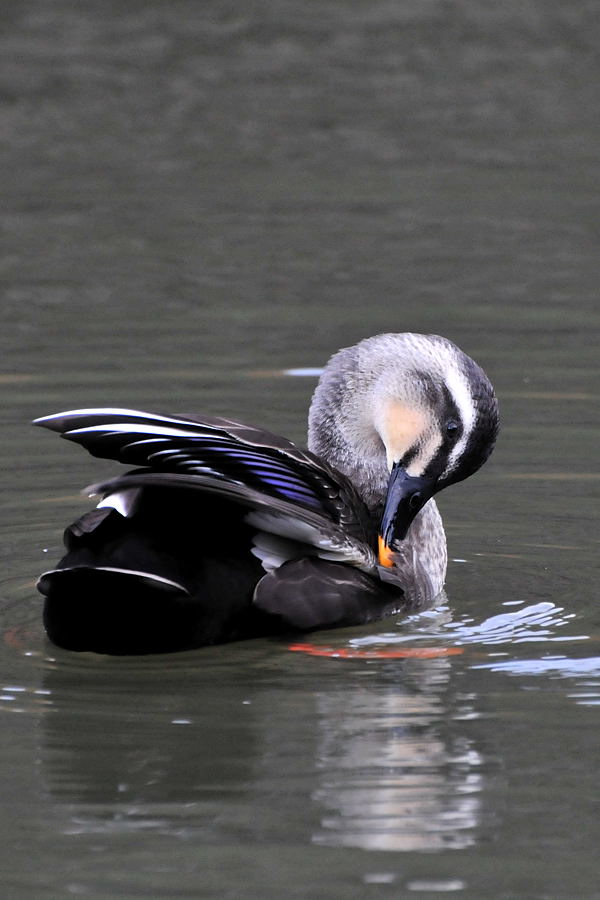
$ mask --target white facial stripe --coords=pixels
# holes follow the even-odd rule
[[[460,415],[463,426],[463,433],[453,448],[449,456],[447,466],[442,477],[446,475],[454,469],[466,446],[475,423],[476,413],[467,378],[458,368],[452,367],[445,373],[446,383]]]

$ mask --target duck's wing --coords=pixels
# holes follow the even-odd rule
[[[60,433],[62,437],[80,444],[93,455],[141,467],[115,479],[92,486],[89,490],[104,497],[106,503],[119,509],[118,501],[128,490],[151,485],[202,491],[223,496],[247,508],[246,521],[256,528],[255,552],[268,572],[278,568],[283,562],[308,551],[323,558],[347,563],[366,571],[373,571],[376,563],[369,541],[369,516],[350,481],[308,451],[304,451],[283,437],[225,418],[167,417],[129,409],[100,408],[73,410],[34,420],[35,424]]]
[[[285,562],[276,570],[267,574],[258,582],[254,594],[254,604],[267,613],[278,616],[294,628],[304,630],[327,627],[362,624],[401,612],[406,613],[416,610],[418,606],[397,583],[379,581],[357,568],[319,557],[303,557]]]

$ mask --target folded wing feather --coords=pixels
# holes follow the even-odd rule
[[[272,568],[297,555],[304,546],[310,554],[356,566],[364,571],[372,571],[377,561],[369,544],[368,514],[350,481],[309,452],[301,449],[283,437],[228,419],[160,416],[129,409],[100,408],[73,410],[35,420],[35,424],[57,431],[65,438],[80,444],[93,455],[143,467],[117,478],[93,486],[88,490],[102,495],[104,504],[119,507],[116,498],[133,489],[156,486],[202,491],[222,495],[248,508],[247,522],[259,530],[255,553]]]

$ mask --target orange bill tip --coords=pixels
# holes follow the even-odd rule
[[[297,643],[289,645],[288,650],[296,652],[302,652],[312,656],[346,659],[365,659],[369,660],[380,659],[430,659],[458,655],[464,652],[461,647],[405,647],[397,649],[369,649],[342,647],[337,648],[322,646],[306,643]]]
[[[380,564],[385,567],[391,567],[394,565],[392,553],[394,552],[387,546],[381,534],[378,538],[378,556]]]

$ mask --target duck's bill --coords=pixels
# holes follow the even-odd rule
[[[393,565],[392,555],[398,542],[404,539],[412,522],[419,511],[435,492],[435,479],[425,476],[410,476],[402,466],[395,464],[392,469],[389,480],[385,506],[379,533],[379,561],[381,565],[389,567]]]

